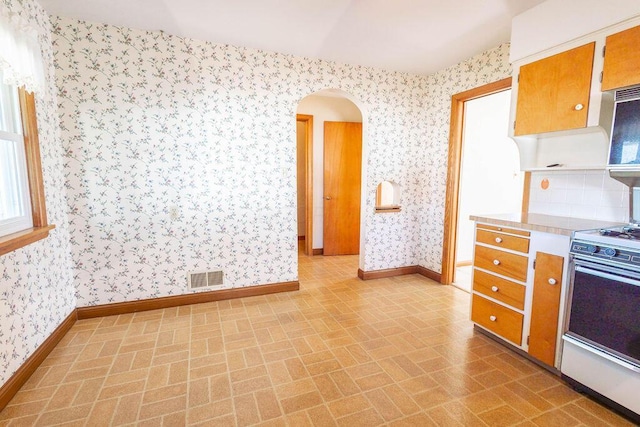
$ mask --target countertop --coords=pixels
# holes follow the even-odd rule
[[[483,215],[481,216],[470,215],[470,219],[478,222],[495,225],[499,225],[529,230],[549,233],[570,236],[573,231],[603,228],[622,225],[627,223],[613,222],[565,217],[532,213],[516,213],[512,214]]]

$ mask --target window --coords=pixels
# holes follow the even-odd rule
[[[33,227],[31,212],[30,200],[22,124],[17,88],[6,85],[0,82],[0,237]]]
[[[46,237],[53,226],[48,225],[47,220],[43,186],[34,96],[23,89],[2,84],[0,75],[0,255],[4,254]]]
[[[39,39],[39,31],[18,13],[15,13],[0,1],[0,256],[46,237],[52,228],[47,222],[38,137],[35,103],[33,92],[44,93],[45,83],[41,49]]]

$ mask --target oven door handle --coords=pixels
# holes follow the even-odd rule
[[[614,281],[621,282],[631,285],[640,287],[640,278],[636,279],[632,278],[608,273],[597,270],[586,268],[576,264],[575,269],[576,272],[580,272],[602,278],[609,279]]]

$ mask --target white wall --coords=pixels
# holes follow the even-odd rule
[[[514,62],[534,54],[570,41],[585,35],[626,20],[640,14],[640,3],[636,0],[547,0],[513,18],[512,24],[510,61]]]
[[[402,185],[402,196],[403,214],[414,215],[419,224],[420,254],[419,265],[437,272],[441,272],[447,176],[448,149],[451,111],[451,97],[458,93],[509,77],[512,70],[508,61],[509,45],[504,44],[437,73],[428,78],[428,92],[422,103],[415,107],[427,110],[428,124],[426,135],[421,136],[425,142],[419,151],[410,153],[405,168],[419,170],[417,177],[422,202],[416,211],[412,206],[405,208],[404,203],[405,197],[413,192],[413,188],[404,186],[404,181],[396,181]],[[391,222],[396,215],[378,215],[381,221]]]
[[[629,191],[627,186],[609,177],[605,170],[592,170],[558,171],[550,170],[532,172],[529,212],[580,218],[625,222],[629,222]],[[542,182],[545,178],[549,184],[547,189],[542,189]]]
[[[474,234],[474,222],[469,219],[469,215],[493,214],[517,212],[521,210],[523,183],[523,174],[519,169],[520,164],[517,146],[507,135],[509,116],[511,91],[507,90],[499,93],[465,102],[462,163],[460,184],[459,219],[456,257],[457,261],[470,261],[472,257]]]
[[[358,107],[351,101],[345,98],[333,96],[312,95],[303,99],[298,106],[297,114],[313,115],[313,194],[313,249],[323,248],[323,207],[324,201],[323,181],[324,127],[324,121],[362,122],[362,114]]]

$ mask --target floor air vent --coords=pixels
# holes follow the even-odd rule
[[[188,274],[188,287],[193,290],[198,289],[202,289],[219,288],[223,287],[223,271],[205,271],[203,272],[192,272]]]

